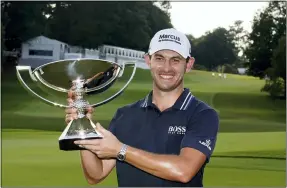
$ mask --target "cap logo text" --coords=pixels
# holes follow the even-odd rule
[[[159,41],[157,42],[168,41],[175,42],[181,45],[180,39],[181,38],[174,35],[169,35],[163,34],[159,36]]]

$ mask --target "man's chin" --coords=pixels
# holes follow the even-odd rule
[[[174,90],[176,87],[176,85],[157,85],[157,87],[160,91],[167,92]]]

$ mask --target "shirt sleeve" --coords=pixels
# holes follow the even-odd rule
[[[216,143],[219,126],[219,120],[218,115],[216,111],[212,109],[207,109],[202,111],[197,115],[193,118],[191,120],[188,125],[187,130],[181,144],[181,148],[188,147],[196,149],[206,155],[208,162],[214,150]]]

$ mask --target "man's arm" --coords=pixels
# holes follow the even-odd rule
[[[92,77],[87,79],[85,83],[87,84],[88,83],[100,76],[105,72],[100,72],[98,73]]]
[[[81,157],[81,161],[82,167],[85,177],[89,184],[96,184],[100,182],[107,177],[114,167],[115,167],[116,161],[115,159],[99,159],[96,154],[88,150],[81,150],[80,153]],[[73,108],[68,108],[64,111],[66,111],[66,118],[65,120],[67,124],[71,122],[73,119],[77,118],[77,110]],[[92,117],[92,112],[95,111],[91,107],[87,109],[87,116],[90,120]],[[73,102],[72,98],[74,93],[70,92],[69,91],[69,96],[68,101],[69,105]]]
[[[116,164],[116,159],[112,158],[106,159],[100,159],[96,154],[91,151],[87,150],[81,150],[81,161],[84,174],[89,184],[96,184],[100,182],[106,178],[110,173],[115,166]],[[118,109],[111,121],[109,126],[109,130],[114,134],[115,134],[115,122],[116,122],[119,115],[119,111]],[[100,123],[95,124],[98,125],[95,127],[101,127]],[[89,116],[91,120],[91,112]]]
[[[205,155],[199,151],[192,148],[185,148],[181,149],[180,155],[163,155],[150,153],[145,151],[130,147],[128,147],[126,155],[126,161],[134,166],[147,172],[155,176],[172,181],[176,181],[184,183],[188,182],[198,171],[204,163],[206,159]]]
[[[95,154],[90,151],[86,150],[81,150],[81,161],[84,174],[89,184],[96,184],[100,182],[107,177],[115,166],[116,162],[115,159],[99,159]]]

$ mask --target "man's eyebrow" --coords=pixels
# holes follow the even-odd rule
[[[169,59],[181,59],[179,60],[183,59],[185,59],[180,56],[178,54],[177,56],[173,56]],[[153,56],[157,57],[161,57],[164,58],[164,56],[160,54],[156,54]]]
[[[172,57],[170,58],[172,59],[184,59],[180,56],[174,56]]]
[[[163,55],[159,54],[155,54],[155,56],[160,57],[165,57]]]

